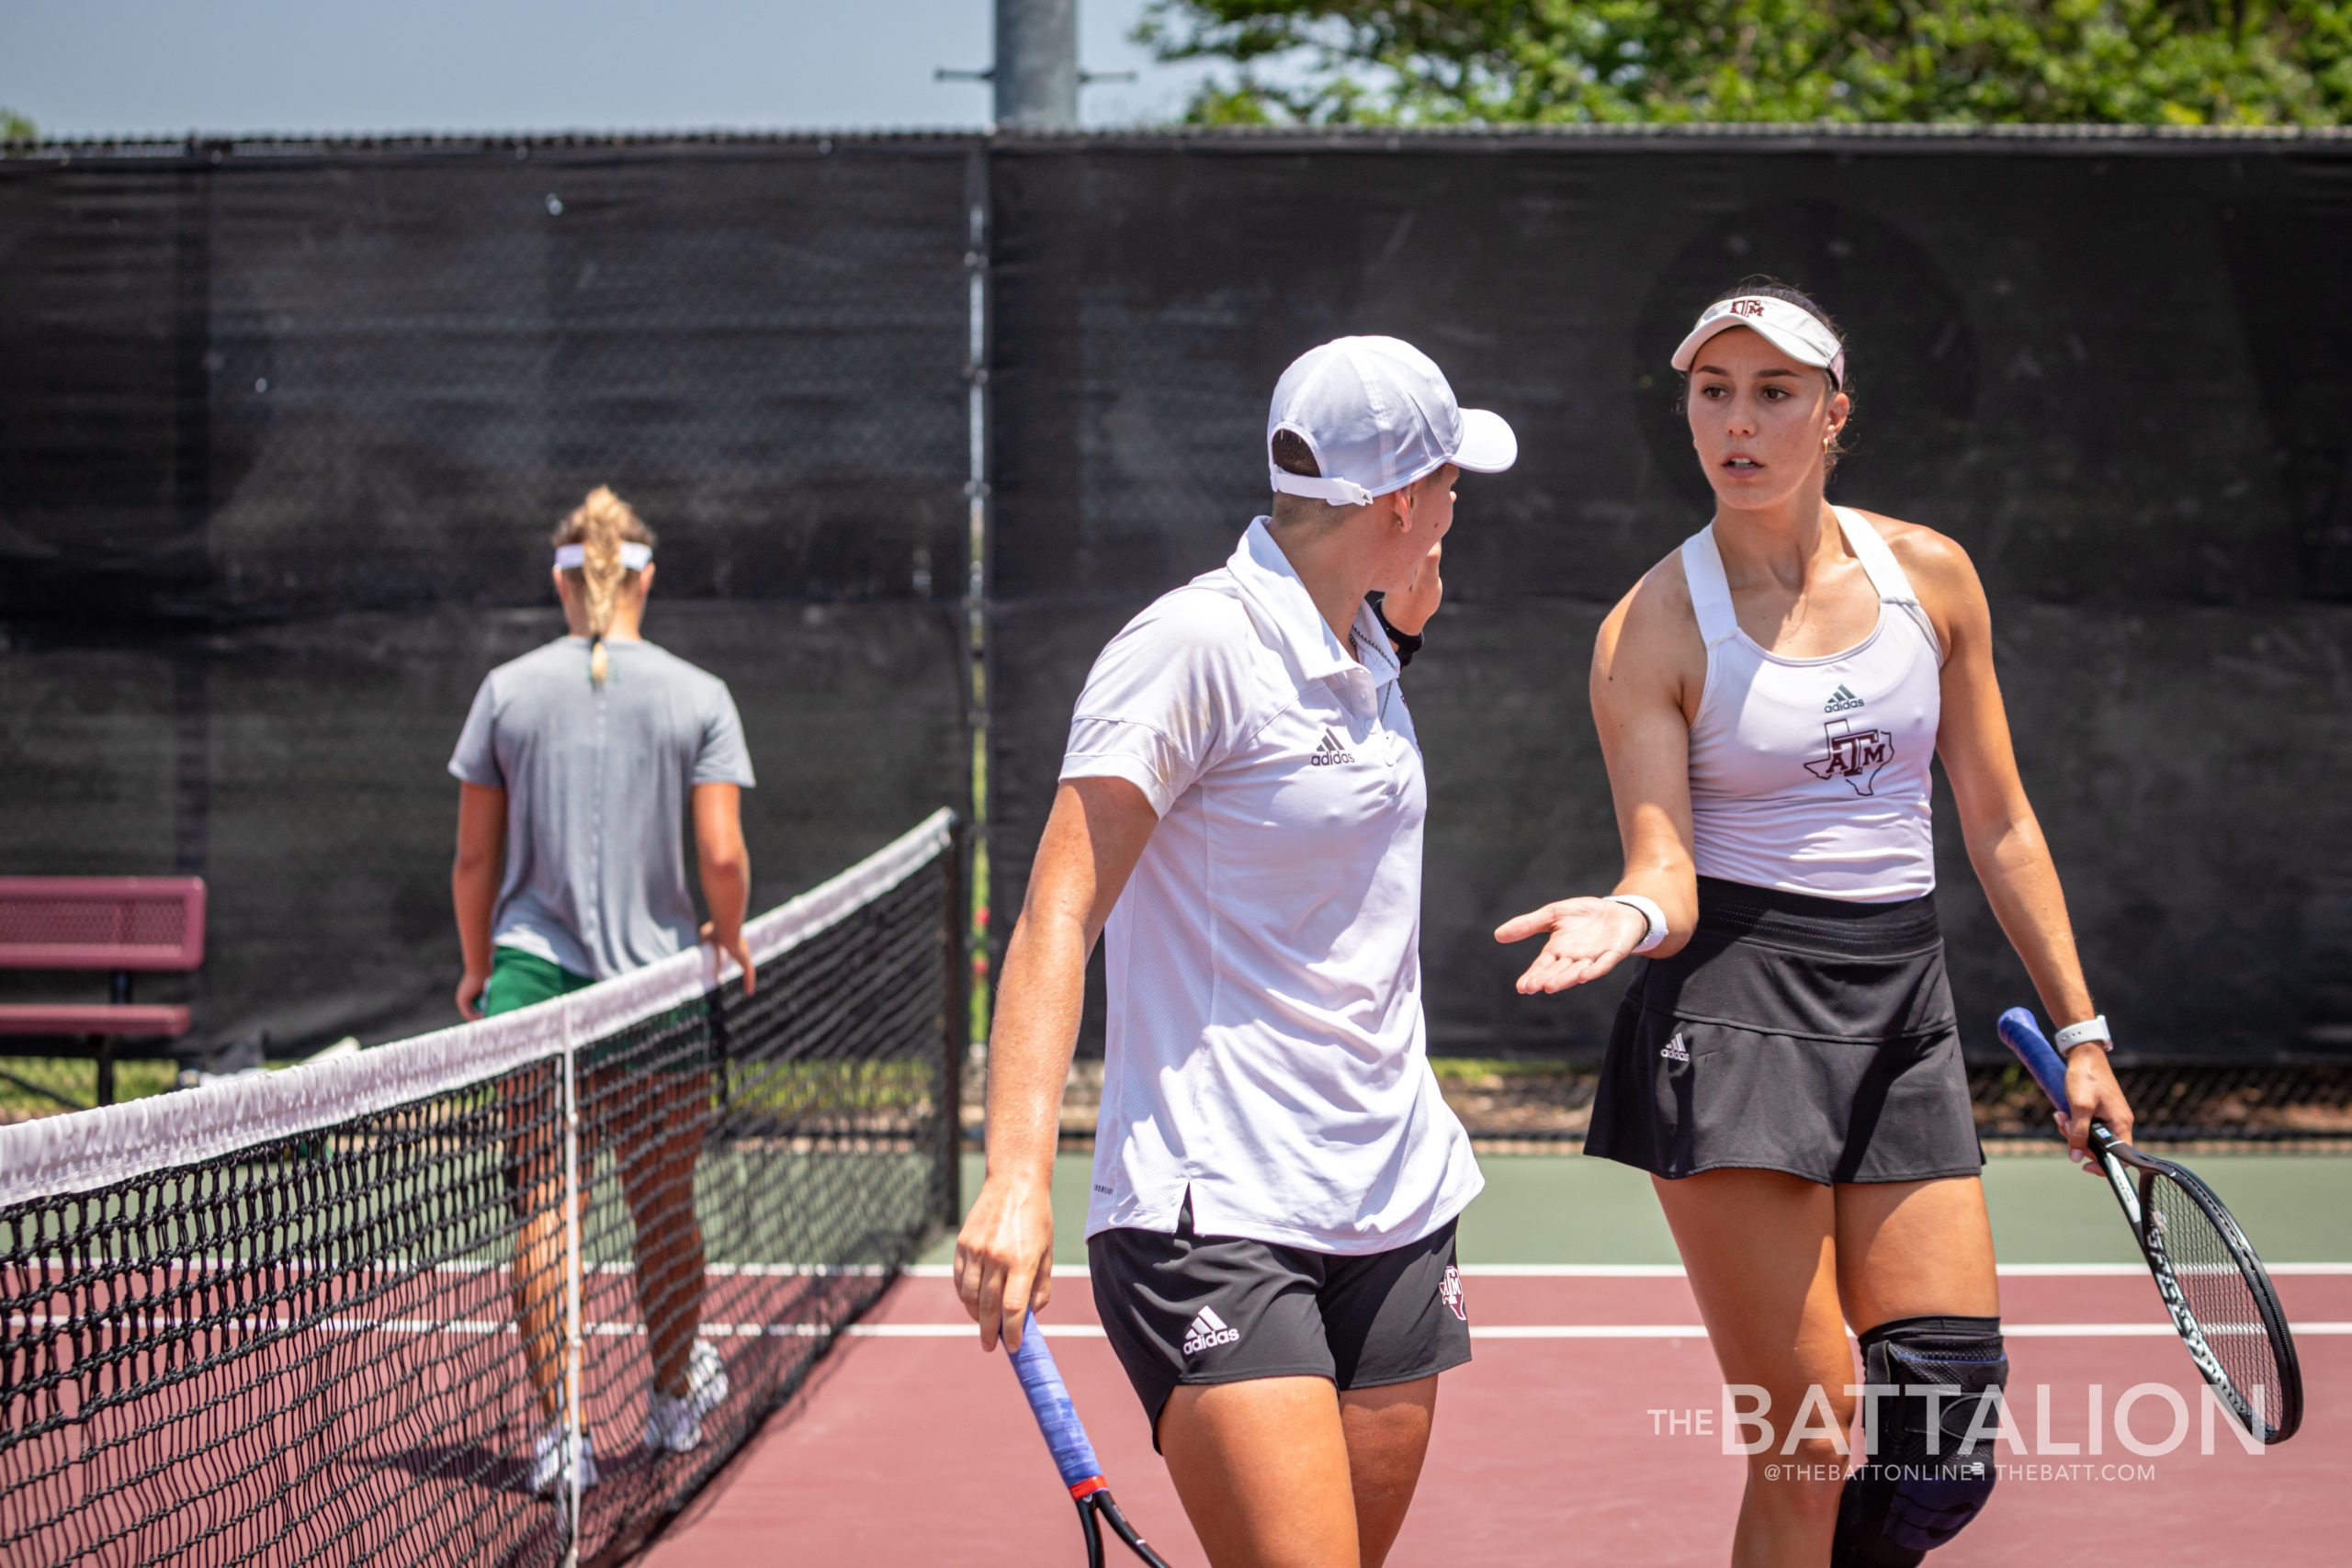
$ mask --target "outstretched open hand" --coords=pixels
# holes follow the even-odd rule
[[[1558,992],[1602,977],[1621,961],[1647,935],[1648,922],[1639,911],[1627,905],[1600,897],[1582,897],[1555,902],[1505,922],[1494,932],[1498,942],[1510,943],[1550,933],[1542,952],[1516,983],[1515,989],[1521,995]]]

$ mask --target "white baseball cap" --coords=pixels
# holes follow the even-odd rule
[[[1846,367],[1843,346],[1834,333],[1811,312],[1789,301],[1767,295],[1741,295],[1710,304],[1673,355],[1670,365],[1678,371],[1690,371],[1699,349],[1710,338],[1734,327],[1752,329],[1801,364],[1827,370],[1834,389],[1842,389]]]
[[[1426,355],[1403,341],[1385,336],[1351,336],[1319,345],[1296,359],[1278,380],[1270,409],[1267,430],[1270,477],[1274,491],[1322,499],[1332,505],[1361,505],[1414,482],[1450,462],[1473,472],[1494,473],[1510,468],[1518,454],[1516,439],[1507,422],[1488,411],[1462,409],[1441,369]],[[1271,443],[1284,429],[1301,438],[1316,459],[1321,477],[1294,475],[1272,462]]]

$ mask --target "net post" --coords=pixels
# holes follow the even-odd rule
[[[942,1125],[936,1147],[937,1221],[952,1229],[961,1218],[960,1164],[961,1087],[970,1026],[973,927],[967,892],[967,858],[971,846],[966,818],[958,813],[951,818],[945,863],[947,940],[944,944],[946,971],[944,991]]]
[[[563,1395],[564,1438],[567,1453],[565,1491],[567,1520],[564,1561],[567,1568],[577,1568],[582,1494],[584,1373],[582,1328],[582,1292],[579,1118],[576,1052],[571,1002],[562,1002],[561,1073],[565,1175],[561,1197],[564,1222],[565,1326]]]

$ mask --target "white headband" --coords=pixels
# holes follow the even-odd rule
[[[652,558],[652,551],[650,546],[636,541],[624,541],[619,547],[620,561],[625,570],[639,570],[650,564]],[[585,564],[584,546],[575,543],[557,547],[554,558],[555,569],[560,570],[583,569]]]
[[[1710,305],[1674,353],[1670,365],[1679,371],[1690,371],[1700,345],[1720,333],[1736,327],[1751,328],[1800,363],[1826,370],[1836,389],[1842,389],[1846,368],[1845,353],[1838,337],[1808,310],[1772,296],[1743,295]]]

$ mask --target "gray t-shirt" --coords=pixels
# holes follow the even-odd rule
[[[648,642],[607,642],[608,679],[601,690],[591,682],[589,640],[565,637],[492,671],[477,694],[448,769],[461,781],[507,792],[505,864],[492,925],[494,943],[530,952],[570,971],[601,980],[694,946],[698,925],[686,885],[684,839],[689,793],[693,785],[723,782],[751,787],[754,780],[737,710],[723,681]]]

